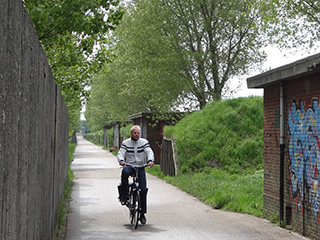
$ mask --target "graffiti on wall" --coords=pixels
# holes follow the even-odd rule
[[[289,178],[291,186],[292,199],[296,201],[298,210],[302,210],[304,197],[304,187],[305,185],[305,190],[308,194],[308,199],[304,199],[311,205],[315,216],[319,213],[320,181],[319,169],[320,167],[320,144],[319,140],[320,134],[320,108],[318,98],[313,98],[311,103],[307,104],[300,101],[299,103],[294,99],[293,99],[290,107],[288,116],[289,136],[289,143],[288,147],[289,155]]]

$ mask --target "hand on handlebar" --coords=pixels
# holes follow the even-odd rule
[[[151,169],[154,165],[154,162],[153,161],[149,161],[148,164],[148,165]]]

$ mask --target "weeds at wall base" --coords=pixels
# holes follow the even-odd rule
[[[290,231],[296,232],[296,231],[293,227],[292,225],[286,225],[286,219],[284,219],[281,223],[279,219],[279,214],[277,213],[273,213],[266,215],[265,213],[264,217],[265,219],[279,227],[283,228]]]
[[[64,240],[66,236],[66,232],[67,220],[68,214],[70,211],[69,203],[71,199],[72,186],[72,182],[74,178],[74,176],[72,170],[70,169],[70,165],[73,160],[73,154],[77,144],[69,143],[69,147],[68,160],[69,161],[68,166],[68,174],[64,192],[63,200],[60,206],[59,216],[58,227],[56,233],[56,240]]]

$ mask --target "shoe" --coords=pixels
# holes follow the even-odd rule
[[[121,205],[126,205],[128,202],[128,196],[124,196],[126,197],[123,197],[120,199]]]
[[[144,214],[142,213],[141,212],[140,219],[141,224],[146,224],[146,218]]]

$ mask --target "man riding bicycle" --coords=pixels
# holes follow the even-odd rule
[[[129,188],[128,183],[128,177],[136,172],[131,166],[126,165],[126,163],[136,165],[142,166],[147,163],[149,167],[153,167],[154,163],[154,154],[149,144],[148,140],[140,137],[140,126],[134,125],[131,129],[130,133],[131,137],[123,141],[121,146],[118,152],[117,156],[119,163],[123,168],[121,178],[120,197],[120,201],[122,205],[126,204],[128,200],[128,190]],[[144,214],[147,212],[147,205],[146,201],[147,189],[146,176],[144,167],[139,168],[138,180],[141,191],[141,209],[140,222],[145,225],[146,219]]]

